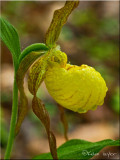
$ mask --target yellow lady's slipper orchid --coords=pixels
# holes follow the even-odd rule
[[[67,64],[67,58],[66,54],[60,51],[57,51],[56,55],[52,56],[50,62],[49,61],[49,66],[46,72],[46,75],[44,80],[49,93],[59,104],[66,108],[76,112],[83,113],[87,112],[89,110],[95,110],[98,105],[102,105],[104,101],[105,95],[106,97],[107,88],[106,84],[100,73],[95,70],[94,68],[87,65],[83,65],[79,66]]]

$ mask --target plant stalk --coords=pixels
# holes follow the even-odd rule
[[[14,78],[13,93],[13,97],[12,112],[11,117],[10,128],[8,140],[6,149],[4,159],[7,160],[5,159],[10,159],[10,157],[12,149],[15,136],[15,129],[17,117],[18,105],[18,90],[16,82],[16,77]]]

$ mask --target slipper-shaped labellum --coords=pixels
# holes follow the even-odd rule
[[[83,65],[79,66],[67,64],[67,58],[66,54],[60,51],[59,50],[59,54],[57,54],[51,58],[50,64],[47,70],[46,75],[44,80],[49,93],[54,99],[58,103],[64,107],[71,110],[76,112],[83,113],[87,112],[89,110],[94,110],[96,109],[98,105],[102,105],[104,103],[104,99],[106,95],[107,90],[108,90],[105,82],[100,73],[95,70],[94,68],[87,65]]]

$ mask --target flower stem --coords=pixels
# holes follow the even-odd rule
[[[12,111],[11,119],[10,126],[10,130],[8,139],[7,146],[5,154],[4,159],[10,159],[10,156],[12,149],[15,136],[15,127],[17,118],[18,104],[18,90],[16,82],[16,78],[14,78],[13,94],[13,98]]]

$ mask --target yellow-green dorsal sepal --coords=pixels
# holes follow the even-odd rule
[[[52,21],[49,28],[48,27],[48,32],[47,30],[45,41],[46,45],[50,47],[51,49],[54,45],[55,47],[55,44],[58,38],[60,33],[63,26],[66,22],[69,16],[74,9],[78,6],[79,2],[78,0],[74,1],[66,1],[65,5],[62,8],[55,11],[53,17]]]

